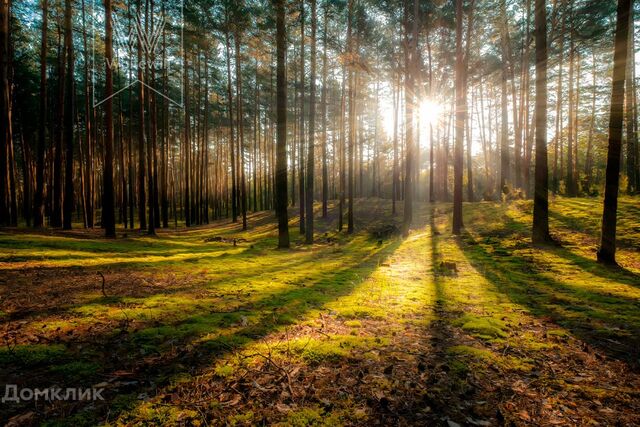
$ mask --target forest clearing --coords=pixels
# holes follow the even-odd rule
[[[597,426],[640,426],[640,155],[637,72],[640,5],[631,0],[1,0],[0,5],[0,425],[25,426]]]
[[[640,422],[640,381],[638,351],[640,344],[640,273],[638,208],[629,197],[620,201],[621,267],[613,270],[595,263],[597,216],[592,199],[558,199],[551,211],[551,224],[562,247],[539,249],[528,243],[531,202],[518,202],[507,206],[488,202],[465,206],[465,220],[471,225],[460,238],[449,235],[450,205],[420,204],[410,237],[404,240],[394,231],[380,235],[381,225],[393,224],[388,203],[374,198],[358,201],[357,217],[371,225],[349,238],[334,232],[335,208],[317,232],[327,234],[310,247],[293,231],[291,250],[274,251],[278,232],[270,215],[250,215],[251,230],[239,233],[224,223],[190,229],[163,230],[155,239],[130,233],[126,238],[106,242],[94,232],[79,231],[74,235],[29,231],[0,235],[2,284],[12,277],[12,287],[2,285],[2,382],[41,387],[76,385],[105,387],[104,402],[59,402],[39,408],[42,417],[73,425],[113,424],[170,425],[250,425],[279,422],[286,425],[395,424],[437,425],[448,420],[463,425],[531,424],[540,425],[633,425]],[[22,408],[2,406],[5,417]],[[104,296],[99,272],[105,277]]]

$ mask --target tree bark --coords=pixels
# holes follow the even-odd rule
[[[42,227],[44,224],[44,180],[45,158],[46,143],[47,109],[47,37],[48,15],[48,0],[42,0],[42,7],[41,47],[40,52],[40,88],[39,111],[38,137],[37,154],[36,181],[36,189],[34,197],[33,213],[34,221],[34,227]]]
[[[627,55],[628,55],[629,19],[633,2],[632,0],[618,0],[613,65],[613,72],[608,145],[605,188],[600,247],[597,253],[597,258],[599,262],[607,264],[616,264],[615,256],[616,252],[616,236],[617,204],[618,198],[621,148],[623,117],[624,92]]]
[[[465,84],[465,64],[463,54],[462,40],[463,36],[463,13],[462,0],[456,0],[456,56],[455,79],[456,110],[455,121],[455,143],[454,166],[454,193],[452,234],[459,235],[463,226],[462,211],[463,175],[463,149],[466,113]]]
[[[65,150],[65,181],[63,215],[63,229],[68,230],[72,229],[72,216],[74,208],[73,165],[74,125],[74,120],[75,116],[74,111],[74,78],[74,63],[72,31],[72,13],[71,0],[65,0],[65,31],[64,42],[66,54],[67,67],[66,74],[64,109],[64,128]]]
[[[289,239],[287,207],[287,157],[286,150],[287,128],[287,93],[286,70],[286,41],[287,37],[285,23],[285,0],[274,0],[276,12],[276,33],[277,67],[277,106],[276,108],[277,120],[276,190],[275,195],[276,214],[278,219],[278,232],[279,237],[278,244],[278,248],[288,248],[290,244]]]
[[[106,76],[105,91],[105,129],[106,133],[104,142],[105,148],[105,156],[103,168],[103,195],[102,218],[102,225],[105,230],[105,236],[111,238],[116,238],[115,227],[114,198],[113,167],[113,101],[112,97],[113,93],[113,74],[112,21],[112,7],[111,0],[104,0],[105,10],[105,57],[106,63],[105,72]]]
[[[535,138],[535,181],[532,237],[533,243],[542,243],[550,241],[548,218],[548,184],[549,176],[548,171],[547,140],[547,40],[546,9],[546,0],[535,0],[535,43],[536,71]]]
[[[313,243],[314,223],[313,207],[314,195],[314,179],[315,157],[315,126],[316,104],[316,41],[317,21],[316,0],[311,0],[311,38],[310,61],[311,61],[310,78],[309,113],[309,128],[307,157],[306,184],[305,192],[306,194],[306,218],[305,241],[308,245]]]

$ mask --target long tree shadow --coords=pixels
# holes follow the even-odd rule
[[[549,214],[551,219],[556,221],[569,230],[572,231],[580,230],[588,233],[592,236],[599,236],[600,230],[599,228],[600,224],[594,223],[587,218],[580,218],[573,216],[568,216],[554,210],[550,210]],[[622,234],[616,235],[617,242],[620,246],[635,250],[640,249],[640,246],[637,240],[633,237],[629,237]]]
[[[503,396],[502,389],[489,390],[475,379],[479,376],[488,375],[486,371],[477,371],[478,367],[489,369],[485,361],[480,362],[474,359],[473,352],[479,342],[465,334],[456,324],[463,314],[465,307],[451,297],[451,293],[455,294],[457,290],[447,288],[459,286],[457,263],[445,258],[440,248],[442,239],[458,240],[457,237],[446,236],[444,231],[440,231],[436,220],[437,214],[432,207],[429,218],[431,269],[431,279],[433,283],[435,298],[433,310],[435,317],[428,326],[425,332],[428,342],[425,357],[426,370],[425,385],[426,392],[422,403],[431,409],[428,419],[430,425],[457,425],[476,418],[481,418],[483,423],[496,424],[496,408]],[[460,348],[465,353],[459,354]]]
[[[354,251],[340,267],[314,272],[314,258],[313,253],[299,261],[298,269],[308,264],[309,274],[302,283],[292,283],[284,290],[269,294],[245,304],[231,305],[231,312],[218,312],[219,308],[204,304],[196,311],[173,321],[169,318],[156,320],[133,331],[122,325],[118,330],[92,335],[90,341],[78,336],[79,345],[68,344],[62,354],[56,355],[57,359],[47,358],[29,367],[29,376],[23,370],[15,369],[2,375],[7,383],[16,382],[30,387],[49,386],[45,381],[57,381],[68,386],[79,386],[68,383],[69,379],[51,374],[49,363],[61,363],[89,358],[98,363],[100,376],[113,379],[121,372],[130,372],[133,379],[125,387],[105,392],[107,403],[96,407],[97,414],[104,414],[109,410],[112,417],[128,407],[110,404],[123,393],[136,396],[142,393],[152,394],[168,384],[173,375],[185,372],[195,372],[215,364],[215,360],[231,351],[240,350],[256,340],[286,325],[302,319],[311,310],[320,309],[326,304],[350,293],[358,286],[389,256],[398,248],[400,241],[395,239],[377,247],[373,244],[362,245]],[[5,417],[25,409],[22,405],[3,406],[0,417]],[[87,378],[88,384],[93,384],[96,380],[95,373]],[[25,348],[23,352],[14,352],[17,357],[24,356],[29,350]],[[253,272],[254,276],[267,275],[274,272]],[[27,377],[36,383],[24,384]]]
[[[599,277],[636,287],[640,287],[640,275],[621,266],[613,267],[604,265],[596,262],[595,254],[593,258],[589,258],[573,251],[570,248],[561,246],[550,246],[545,249],[548,252],[570,261],[573,265],[577,266],[589,273]],[[519,231],[518,232],[522,238],[527,238],[530,234],[530,225],[523,222],[509,215],[505,214],[503,217],[503,227],[498,230],[491,230],[491,232],[480,232],[479,234],[485,236],[493,236],[503,230]],[[570,218],[553,211],[549,213],[553,217],[563,218],[564,224],[570,231],[575,233],[575,230],[584,230],[585,228],[574,224]],[[634,249],[630,246],[623,243],[623,247]]]
[[[613,358],[625,361],[637,369],[639,363],[637,356],[640,346],[640,313],[638,309],[638,302],[613,295],[604,296],[600,293],[573,286],[555,279],[543,273],[533,260],[504,250],[499,243],[493,240],[489,243],[479,241],[468,231],[458,243],[460,248],[471,265],[491,283],[499,291],[506,295],[514,302],[528,308],[532,314],[541,317],[547,317],[567,329],[578,338]]]

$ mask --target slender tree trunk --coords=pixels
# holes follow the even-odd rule
[[[112,7],[111,0],[104,0],[105,10],[105,56],[106,64],[105,71],[106,75],[105,92],[106,101],[104,103],[105,107],[105,129],[106,133],[104,142],[105,152],[105,156],[103,168],[103,181],[102,226],[105,228],[105,237],[115,238],[114,188],[113,175],[113,101],[112,97],[113,91],[113,72],[112,68],[113,60],[112,35]]]
[[[535,0],[535,33],[536,81],[535,128],[536,144],[534,206],[532,235],[533,243],[542,243],[550,241],[548,218],[548,182],[549,176],[548,172],[547,139],[547,36],[546,13],[546,0]]]
[[[53,203],[51,217],[51,227],[58,227],[62,226],[62,176],[62,152],[64,113],[64,101],[66,78],[65,79],[66,65],[66,49],[60,42],[61,35],[59,32],[58,37],[59,54],[57,68],[58,66],[57,108],[56,106],[55,139],[54,166],[53,175]]]
[[[590,194],[592,184],[593,154],[593,138],[595,125],[596,111],[597,87],[597,75],[596,60],[595,47],[592,52],[592,87],[593,85],[592,94],[591,114],[588,137],[586,154],[585,169],[585,184],[583,191]]]
[[[242,213],[242,229],[247,230],[247,198],[246,191],[245,168],[244,143],[244,127],[243,112],[242,89],[241,56],[241,34],[239,29],[236,25],[236,31],[234,35],[236,56],[236,94],[237,106],[236,110],[237,114],[238,144],[238,151],[240,174],[240,206]]]
[[[0,96],[0,225],[10,225],[10,220],[11,210],[8,202],[9,198],[8,190],[9,156],[9,148],[12,137],[11,126],[11,107],[9,53],[10,55],[10,1],[3,0],[0,4],[0,82],[2,93]]]
[[[459,235],[463,226],[462,211],[463,175],[463,143],[466,115],[466,92],[464,88],[465,82],[465,65],[463,54],[462,40],[463,36],[463,13],[462,0],[456,0],[456,56],[455,79],[456,106],[455,129],[455,148],[454,171],[454,191],[453,214],[453,223],[452,234]]]
[[[86,227],[93,228],[94,224],[94,205],[93,201],[94,195],[94,173],[93,162],[94,156],[93,131],[92,91],[89,74],[90,67],[89,54],[89,48],[87,40],[85,0],[82,0],[82,7],[83,35],[83,51],[86,59],[84,69],[84,87],[85,101],[84,105],[85,119],[86,162],[85,166],[84,177],[85,186],[84,191],[84,198],[86,217]],[[79,147],[83,143],[79,140]]]
[[[227,79],[227,91],[229,126],[229,148],[231,168],[231,196],[232,218],[232,222],[237,222],[237,202],[236,170],[235,147],[234,122],[233,111],[233,99],[231,73],[231,62],[230,45],[229,28],[230,24],[229,20],[228,11],[226,11],[226,22],[225,37],[226,57]]]
[[[565,22],[566,20],[563,13],[561,28],[559,38],[559,66],[556,101],[557,105],[556,114],[556,126],[554,149],[554,159],[552,185],[552,190],[555,195],[560,191],[560,178],[562,166],[559,163],[559,158],[562,152],[563,129],[562,90],[563,68],[564,56],[564,42]]]
[[[145,171],[145,128],[145,97],[144,74],[141,66],[142,62],[142,52],[143,48],[141,43],[138,43],[138,54],[137,56],[138,64],[137,76],[139,89],[138,128],[138,214],[140,231],[147,229],[146,210]],[[139,16],[141,13],[141,2],[138,0],[137,5],[137,9]]]
[[[611,98],[609,132],[605,188],[600,247],[597,253],[597,258],[599,262],[607,264],[615,264],[616,242],[617,203],[619,188],[619,181],[623,116],[624,91],[627,55],[628,55],[629,19],[633,4],[632,0],[618,0],[613,65],[612,93]]]
[[[356,95],[357,73],[349,69],[349,125],[348,158],[348,184],[347,188],[348,196],[347,229],[347,233],[351,234],[354,230],[353,202],[354,194],[354,152],[356,133]],[[353,58],[357,53],[353,47],[353,31],[352,27],[354,0],[349,0],[348,5],[348,20],[347,43],[347,50],[349,55]],[[353,63],[349,65],[355,68]]]
[[[310,73],[309,126],[306,179],[306,186],[305,190],[306,196],[306,218],[305,241],[308,245],[313,243],[314,221],[313,209],[314,193],[315,144],[315,125],[316,103],[316,43],[317,21],[316,0],[311,0],[311,45],[310,54],[311,68]]]
[[[190,193],[190,184],[191,162],[190,163],[191,151],[190,134],[191,122],[189,108],[190,108],[189,103],[190,98],[189,96],[188,59],[186,49],[183,49],[184,77],[183,86],[184,84],[184,139],[183,143],[184,169],[184,211],[185,225],[188,227],[192,225],[191,218]]]
[[[168,228],[168,222],[169,212],[167,168],[169,143],[169,107],[168,100],[162,99],[163,116],[162,114],[163,121],[162,125],[163,131],[161,143],[160,174],[160,205],[163,228]],[[162,61],[163,65],[163,91],[169,91],[168,83],[166,51],[166,25],[163,29],[162,39],[163,39]],[[162,5],[162,14],[164,17],[165,11],[165,3],[163,0]]]
[[[471,53],[471,39],[473,31],[474,19],[474,12],[475,0],[471,0],[469,4],[467,13],[468,17],[464,60],[463,81],[464,103],[465,123],[467,143],[467,197],[469,202],[473,202],[475,198],[474,194],[472,150],[472,140],[473,96],[472,92],[471,111],[469,115],[467,104],[468,92],[468,66]]]
[[[306,205],[305,196],[305,121],[305,33],[305,15],[304,0],[300,0],[300,31],[301,35],[300,42],[300,99],[299,140],[298,161],[299,169],[298,173],[299,181],[299,231],[301,236],[305,234],[305,227],[306,223],[305,216],[305,209]]]
[[[501,121],[500,144],[500,167],[499,190],[499,194],[505,191],[505,187],[509,180],[509,170],[510,166],[509,153],[508,126],[507,97],[508,52],[508,35],[506,11],[506,0],[501,0],[500,7],[500,11],[502,23],[501,35],[502,51],[501,91]]]
[[[42,227],[44,224],[44,180],[45,158],[46,143],[47,109],[47,37],[48,15],[48,0],[42,0],[42,7],[41,47],[40,52],[40,88],[39,111],[38,138],[36,176],[36,191],[34,197],[34,205],[33,214],[35,227]],[[0,198],[3,192],[0,188]],[[0,200],[0,206],[4,201]]]
[[[289,243],[288,219],[287,210],[287,168],[286,163],[287,159],[286,150],[287,126],[287,96],[286,65],[285,61],[287,46],[287,39],[285,21],[285,0],[274,0],[276,12],[277,87],[277,106],[276,110],[277,118],[277,147],[276,170],[276,191],[275,198],[276,212],[278,219],[279,240],[278,245],[279,248],[289,248]]]
[[[64,196],[63,219],[63,229],[68,230],[72,229],[72,217],[74,206],[73,167],[74,124],[74,62],[72,35],[72,13],[71,0],[65,0],[65,46],[67,66],[66,76],[64,108],[65,169],[65,183]]]
[[[329,4],[327,1],[324,6],[323,39],[323,59],[322,82],[321,107],[322,133],[322,217],[327,219],[328,211],[328,179],[327,156],[327,70],[328,66],[327,62],[328,26],[328,20]]]
[[[636,156],[637,136],[635,130],[634,110],[635,88],[634,72],[635,66],[635,59],[627,61],[626,94],[625,98],[626,104],[625,108],[626,112],[626,151],[627,161],[626,165],[627,183],[627,193],[632,194],[639,189],[636,188],[637,161]],[[634,29],[634,14],[632,8],[629,18],[629,25],[628,58],[635,58]]]
[[[393,159],[392,182],[392,215],[397,214],[396,205],[396,201],[398,197],[399,189],[400,185],[399,180],[399,167],[398,132],[398,118],[400,105],[400,74],[398,70],[396,84],[394,85],[393,98],[394,121],[393,122]]]
[[[350,70],[347,66],[343,66],[342,74],[341,95],[340,124],[341,128],[340,135],[340,180],[339,187],[340,191],[339,200],[338,231],[342,231],[343,227],[345,206],[346,182],[346,146],[347,142],[346,127],[346,95],[347,74],[350,74]],[[348,22],[348,33],[347,40],[349,45],[350,35],[350,19]]]
[[[405,2],[405,76],[405,143],[406,147],[405,152],[405,172],[404,195],[404,215],[402,233],[404,237],[408,236],[411,223],[413,219],[413,185],[414,175],[413,170],[414,142],[414,110],[416,97],[415,94],[415,70],[417,58],[418,30],[418,0],[414,0],[413,5],[413,13],[412,15],[413,27],[409,38],[408,7],[407,0]]]
[[[573,147],[575,130],[575,106],[574,73],[575,53],[574,30],[573,32],[574,23],[573,10],[569,10],[570,27],[569,68],[569,97],[568,101],[569,105],[568,118],[569,121],[568,126],[567,151],[566,184],[566,196],[573,197],[577,196],[577,184],[575,181],[575,176],[574,169],[575,165]]]

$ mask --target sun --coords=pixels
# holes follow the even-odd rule
[[[442,106],[438,103],[430,99],[425,99],[420,103],[419,110],[419,116],[421,125],[436,124],[440,118],[442,113]]]

